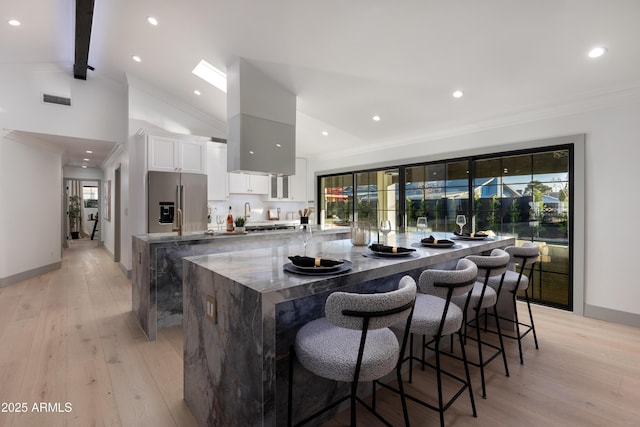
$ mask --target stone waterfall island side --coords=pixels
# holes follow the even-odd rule
[[[149,340],[155,340],[159,329],[182,324],[182,302],[183,258],[189,256],[220,253],[250,249],[284,246],[292,246],[302,248],[302,243],[297,239],[296,230],[276,230],[272,231],[255,232],[244,235],[219,233],[208,235],[201,232],[188,232],[179,237],[176,233],[161,233],[132,236],[133,269],[132,276],[132,309]],[[314,240],[319,241],[343,239],[350,237],[350,228],[330,225],[314,227]]]
[[[365,247],[352,245],[350,239],[310,243],[307,249],[307,255],[346,259],[352,261],[352,270],[340,274],[321,276],[301,275],[284,271],[282,266],[289,262],[288,256],[302,255],[301,246],[277,247],[184,258],[184,315],[183,322],[184,344],[184,398],[200,426],[278,426],[286,424],[287,410],[288,358],[289,347],[294,341],[297,330],[307,322],[324,315],[324,303],[328,295],[335,290],[366,292],[388,291],[396,288],[399,278],[407,273],[416,279],[424,268],[453,268],[459,258],[515,244],[515,238],[498,238],[482,241],[459,241],[450,249],[434,249],[418,246],[420,238],[417,234],[401,234],[390,238],[390,244],[417,248],[415,253],[406,257],[376,257]],[[320,379],[298,367],[295,371],[294,398],[294,421],[299,420],[323,406],[349,385]]]

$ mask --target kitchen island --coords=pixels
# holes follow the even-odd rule
[[[376,257],[368,248],[352,246],[349,240],[310,243],[307,251],[310,256],[332,257],[351,261],[352,269],[343,273],[326,276],[307,276],[284,271],[283,265],[289,262],[288,256],[301,254],[301,248],[287,246],[184,258],[184,398],[200,426],[277,426],[286,424],[288,370],[288,352],[298,329],[307,322],[324,315],[324,303],[328,295],[335,290],[366,292],[388,291],[395,288],[400,277],[407,273],[416,279],[425,268],[453,268],[459,258],[515,244],[514,238],[499,238],[483,241],[458,241],[454,247],[447,249],[432,249],[419,246],[417,234],[393,236],[390,241],[400,246],[416,246],[416,252],[406,257]],[[299,419],[323,406],[337,393],[342,393],[348,385],[324,380],[298,368],[294,388],[294,420]]]
[[[302,248],[302,244],[297,238],[296,230],[282,229],[239,234],[220,232],[212,235],[201,232],[185,232],[181,237],[174,233],[161,233],[132,236],[133,267],[132,278],[132,309],[149,340],[156,340],[157,329],[178,325],[182,322],[182,274],[183,268],[182,259],[187,256],[213,254],[259,248],[270,248],[282,246],[290,246]],[[323,241],[349,238],[350,228],[327,225],[315,227],[314,240]]]

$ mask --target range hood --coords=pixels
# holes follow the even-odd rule
[[[227,67],[227,103],[228,125],[227,150],[227,168],[229,172],[244,172],[252,174],[260,174],[295,175],[295,142],[296,96],[265,75],[241,57]]]

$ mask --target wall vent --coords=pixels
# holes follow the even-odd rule
[[[56,104],[60,105],[71,106],[71,98],[64,97],[52,95],[50,94],[43,94],[43,102],[48,103]]]

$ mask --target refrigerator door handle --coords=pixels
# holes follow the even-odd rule
[[[186,191],[183,185],[180,185],[180,207],[184,214],[184,206],[186,195]]]
[[[181,195],[180,193],[181,187],[182,186],[178,185],[176,187],[176,198],[175,196],[176,211],[177,213],[177,209],[181,209],[182,206],[180,202],[181,202]],[[179,226],[179,224],[175,224],[175,220],[174,222],[174,225]],[[177,220],[177,214],[176,216],[176,222]]]

